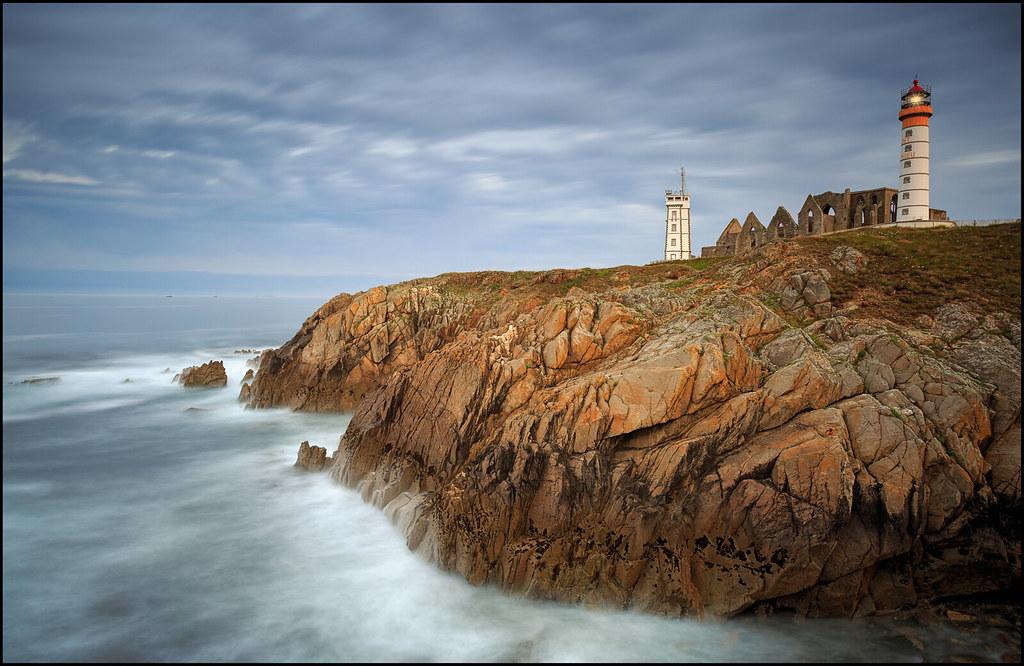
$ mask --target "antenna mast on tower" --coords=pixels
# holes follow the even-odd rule
[[[685,168],[681,166],[680,170],[681,182],[681,192],[686,195],[685,178]]]

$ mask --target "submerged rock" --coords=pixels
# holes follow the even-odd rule
[[[186,387],[207,388],[222,387],[227,385],[227,377],[223,362],[218,360],[208,362],[199,366],[193,366],[185,369],[171,381],[180,382]]]
[[[20,384],[37,384],[50,383],[60,381],[60,376],[48,376],[46,377],[31,377],[21,381]]]

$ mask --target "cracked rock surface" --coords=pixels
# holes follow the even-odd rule
[[[335,297],[309,318],[289,343],[264,355],[247,399],[255,406],[283,405],[308,410],[354,409],[354,416],[333,457],[311,451],[337,481],[357,489],[400,527],[410,548],[472,581],[540,598],[610,604],[662,613],[731,615],[751,609],[791,609],[806,615],[845,616],[888,612],[945,596],[1006,589],[1020,579],[1020,318],[1006,313],[981,313],[969,303],[945,305],[915,327],[849,316],[831,304],[829,270],[789,251],[773,254],[770,247],[758,260],[721,264],[708,275],[631,275],[622,269],[596,288],[580,289],[578,271],[543,272],[531,281],[481,274],[477,288],[458,290],[439,277]],[[843,253],[860,271],[870,264]],[[547,286],[572,285],[553,294]]]

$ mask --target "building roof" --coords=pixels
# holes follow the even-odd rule
[[[718,243],[722,243],[727,240],[727,236],[740,234],[742,230],[737,218],[733,218],[727,225],[718,239]]]
[[[743,230],[749,230],[753,229],[764,230],[764,226],[763,225],[752,211],[748,213],[748,214],[743,225]]]

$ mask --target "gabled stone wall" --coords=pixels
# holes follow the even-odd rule
[[[779,207],[766,229],[753,212],[749,213],[743,226],[734,218],[727,224],[715,246],[702,247],[701,257],[731,256],[753,250],[767,242],[807,235],[816,235],[865,227],[890,224],[894,223],[893,206],[897,203],[898,190],[890,188],[881,188],[859,191],[853,191],[848,188],[841,193],[829,191],[816,195],[808,195],[795,220],[783,206]],[[941,221],[949,219],[945,210],[930,209],[930,220]]]

